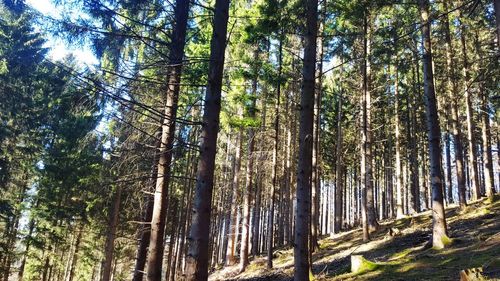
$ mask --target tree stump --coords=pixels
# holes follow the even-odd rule
[[[361,255],[351,255],[351,272],[354,273],[360,273],[365,272],[372,271],[376,269],[380,266],[379,264],[372,262],[366,259]]]

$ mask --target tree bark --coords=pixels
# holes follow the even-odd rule
[[[494,184],[493,163],[493,159],[491,145],[491,130],[489,113],[490,111],[488,101],[488,92],[484,90],[484,86],[482,82],[479,82],[479,89],[481,100],[481,121],[483,153],[484,171],[484,185],[487,197],[491,200],[495,199],[494,198]],[[477,54],[482,62],[483,56],[483,51],[476,35],[476,40],[475,45]]]
[[[371,81],[371,68],[370,64],[371,46],[371,18],[369,11],[365,11],[364,26],[364,36],[363,40],[364,56],[364,60],[362,68],[363,80],[362,86],[363,90],[362,107],[362,149],[361,172],[362,183],[364,187],[366,199],[365,201],[366,221],[369,231],[375,231],[378,227],[375,211],[374,204],[372,169],[372,141],[371,118],[371,91],[370,87]]]
[[[74,247],[74,251],[71,259],[69,271],[67,281],[72,281],[74,277],[76,265],[77,265],[78,257],[79,250],[82,236],[84,227],[84,223],[82,222],[81,221],[81,225],[77,231],[77,235]]]
[[[145,225],[140,225],[139,242],[136,258],[135,266],[132,281],[142,281],[143,279],[144,271],[150,239],[151,230],[150,223],[152,219],[153,210],[154,202],[154,197],[147,193],[144,197],[146,201],[146,205],[142,215],[142,219]],[[156,181],[154,179],[157,174],[157,169],[158,157],[154,157],[154,162],[151,173],[152,177],[150,184],[154,189]],[[160,143],[158,140],[157,147],[159,148]]]
[[[336,158],[336,176],[335,191],[334,214],[334,233],[338,233],[342,230],[343,218],[342,206],[343,198],[343,177],[342,179],[343,171],[343,160],[342,156],[343,144],[342,119],[342,90],[340,90],[338,97],[337,122],[337,135]]]
[[[429,15],[429,0],[419,0],[420,12],[423,24],[421,28],[422,32],[423,65],[424,85],[424,92],[426,100],[426,111],[428,135],[430,166],[430,171],[432,194],[432,211],[433,219],[432,242],[433,247],[440,248],[445,247],[447,239],[447,230],[443,200],[443,179],[441,165],[440,134],[441,136],[437,111],[437,104],[434,86],[434,80],[432,66],[432,54],[431,37]]]
[[[110,281],[111,279],[112,268],[112,264],[114,252],[114,243],[116,236],[116,231],[118,223],[121,200],[121,191],[122,193],[121,187],[117,187],[114,197],[113,202],[110,213],[109,220],[109,226],[105,244],[105,252],[104,254],[105,258],[102,264],[102,276],[101,281]]]
[[[472,105],[472,99],[469,87],[470,80],[469,65],[467,53],[465,29],[464,23],[462,22],[460,23],[461,37],[461,41],[463,61],[463,69],[465,99],[466,107],[467,132],[468,148],[468,154],[470,170],[470,174],[472,195],[473,200],[478,200],[481,196],[481,195],[478,177],[477,154],[476,147],[476,140],[474,135],[475,131],[474,116]]]
[[[216,153],[221,104],[221,94],[227,32],[228,19],[229,15],[229,0],[217,0],[215,4],[213,23],[214,28],[211,41],[210,56],[207,91],[206,91],[201,138],[200,155],[197,172],[195,194],[192,215],[192,223],[189,238],[189,248],[187,257],[186,280],[207,280],[208,276],[208,247],[212,194],[214,182],[215,159]]]
[[[173,27],[171,41],[169,48],[169,64],[167,72],[168,81],[168,85],[166,93],[166,104],[164,110],[164,117],[162,123],[161,141],[159,149],[159,159],[157,171],[157,178],[154,196],[154,203],[151,224],[150,242],[146,264],[147,264],[147,277],[148,281],[160,281],[161,277],[164,246],[164,239],[168,201],[168,189],[169,185],[172,159],[178,102],[180,87],[182,68],[182,63],[186,38],[187,23],[189,11],[189,1],[181,0],[177,0],[175,6]]]
[[[294,256],[294,281],[300,281],[309,280],[311,271],[309,243],[311,200],[312,155],[314,111],[316,51],[316,42],[318,30],[318,0],[308,0],[305,2],[306,18],[305,49],[304,48],[303,78],[301,94],[300,111],[299,152],[299,158],[297,170],[297,201],[295,235]]]
[[[279,51],[278,66],[278,78],[276,95],[275,108],[274,132],[273,147],[273,154],[272,163],[273,167],[272,176],[272,184],[270,194],[269,206],[268,229],[268,237],[267,268],[272,268],[273,266],[272,258],[273,252],[274,221],[275,199],[275,193],[277,186],[277,175],[278,165],[277,161],[278,155],[278,144],[280,123],[280,117],[279,119],[280,111],[281,87],[282,61],[282,51],[283,39],[280,37],[278,51]]]
[[[255,143],[255,137],[256,133],[254,128],[250,127],[248,130],[248,159],[246,169],[246,179],[243,206],[242,235],[240,249],[240,261],[239,268],[240,272],[244,272],[249,262],[249,253],[250,249],[249,245],[250,239],[250,221],[251,223],[250,215],[252,197],[251,199],[254,177],[253,179],[254,169],[253,165],[254,159],[254,155],[253,155]],[[260,191],[258,186],[255,193],[256,201],[256,208],[258,208],[255,213],[254,220],[254,230],[259,228],[260,214]],[[259,251],[259,247],[258,243],[259,237],[259,232],[255,232],[253,237],[254,239],[254,251]],[[257,90],[257,77],[254,77],[252,85],[252,92],[254,96],[256,96]],[[255,118],[255,100],[254,98],[250,117]],[[258,56],[258,49],[254,55]]]
[[[320,167],[319,163],[320,149],[320,133],[321,111],[322,85],[323,77],[322,73],[323,63],[323,37],[322,35],[324,27],[323,21],[326,19],[325,11],[327,2],[328,1],[324,0],[321,5],[322,7],[320,16],[318,33],[321,35],[317,37],[317,61],[316,76],[315,74],[316,81],[313,116],[313,140],[312,163],[312,198],[311,221],[311,228],[310,251],[313,252],[319,249],[318,238],[320,234]]]
[[[401,167],[401,156],[400,123],[399,105],[400,103],[399,88],[399,84],[397,54],[396,55],[394,65],[394,77],[395,75],[394,83],[395,105],[395,148],[396,152],[395,156],[396,186],[396,217],[401,219],[404,215],[403,206],[403,181]]]
[[[446,55],[447,86],[447,95],[451,101],[451,125],[454,142],[455,162],[457,178],[457,187],[460,207],[463,208],[466,206],[465,187],[465,173],[463,161],[463,148],[461,138],[461,131],[459,121],[459,116],[457,100],[455,97],[458,93],[456,83],[455,84],[456,74],[453,67],[454,51],[452,44],[449,25],[450,26],[448,14],[443,19],[443,27],[445,35]],[[444,1],[445,10],[448,10],[449,0]]]
[[[238,209],[239,185],[239,178],[241,167],[241,161],[242,139],[242,129],[239,129],[236,142],[236,150],[233,163],[233,174],[231,204],[230,222],[228,240],[228,246],[226,254],[226,265],[230,266],[235,264],[236,260],[235,256],[237,240],[236,231],[240,223],[237,221]]]

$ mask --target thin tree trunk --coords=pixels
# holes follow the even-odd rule
[[[446,51],[447,88],[448,93],[447,94],[451,101],[451,125],[454,142],[455,162],[457,178],[457,187],[460,207],[463,208],[466,206],[465,187],[465,173],[463,161],[463,148],[461,138],[461,131],[459,121],[459,116],[457,100],[455,97],[458,93],[456,83],[455,84],[456,74],[453,67],[454,51],[452,44],[449,25],[450,25],[448,15],[443,18],[443,27],[445,35]],[[447,0],[444,2],[445,10],[448,10],[449,2]]]
[[[494,198],[494,187],[493,160],[491,144],[491,131],[489,114],[490,111],[488,103],[488,92],[484,90],[484,84],[481,82],[479,82],[479,89],[481,100],[481,121],[483,153],[484,173],[484,185],[487,197],[491,200],[495,199]],[[483,57],[483,52],[477,36],[475,44],[477,52],[481,61],[482,61]]]
[[[291,176],[292,178],[291,168],[292,166],[291,161],[292,130],[292,126],[293,119],[290,113],[289,99],[287,97],[285,100],[285,106],[286,116],[288,116],[289,120],[286,127],[286,134],[287,136],[285,149],[286,159],[285,170],[284,174],[285,178],[286,202],[286,207],[284,220],[285,222],[284,229],[285,227],[285,243],[288,245],[292,243],[293,235],[291,230],[293,222],[293,202],[291,188]]]
[[[303,66],[303,76],[300,107],[299,156],[297,171],[297,201],[295,235],[294,256],[294,281],[300,281],[309,280],[311,275],[309,240],[311,205],[311,188],[312,166],[313,131],[314,113],[315,79],[316,44],[318,29],[318,0],[309,0],[305,2],[306,18],[306,31],[304,39],[305,43]]]
[[[208,249],[212,194],[214,182],[215,161],[221,104],[221,94],[228,21],[229,13],[229,0],[217,0],[215,4],[213,23],[214,28],[211,41],[207,91],[206,92],[201,136],[200,155],[197,172],[196,188],[192,213],[192,221],[189,238],[189,248],[187,257],[186,280],[206,280],[208,277]]]
[[[471,185],[472,195],[473,200],[478,200],[481,196],[479,183],[478,176],[477,159],[476,142],[474,134],[475,132],[474,115],[472,105],[472,99],[469,87],[470,79],[469,69],[469,65],[467,53],[465,33],[465,27],[463,22],[460,23],[461,37],[461,41],[463,61],[464,90],[465,94],[466,114],[467,126],[468,154],[470,170]]]
[[[275,199],[275,193],[277,186],[277,175],[278,165],[277,160],[278,156],[278,152],[280,120],[279,116],[280,114],[281,85],[282,59],[282,49],[283,41],[280,37],[278,51],[279,51],[278,66],[278,78],[276,95],[275,110],[274,131],[272,165],[273,165],[272,176],[272,184],[270,193],[269,206],[268,229],[268,239],[267,264],[267,268],[272,268],[273,266],[272,258],[273,252],[274,221]]]
[[[28,230],[28,234],[26,238],[26,245],[21,263],[19,270],[18,277],[18,281],[22,281],[27,260],[29,251],[31,245],[31,241],[33,233],[35,226],[35,220],[32,218],[29,223]],[[37,206],[38,204],[38,200],[35,205]]]
[[[143,222],[148,224],[140,225],[139,242],[137,253],[135,266],[132,281],[142,281],[143,279],[144,271],[150,239],[151,230],[150,223],[152,218],[154,202],[154,197],[147,193],[144,197],[146,201],[146,206],[143,215]],[[158,157],[154,157],[154,162],[152,170],[152,179],[150,184],[153,188],[156,182],[154,179],[157,174],[157,169]],[[156,147],[159,147],[159,141]]]
[[[239,178],[241,167],[241,161],[242,139],[242,129],[239,129],[236,142],[236,150],[233,162],[233,174],[231,204],[231,209],[230,213],[231,215],[228,239],[228,246],[226,256],[226,265],[230,266],[235,264],[236,260],[235,256],[237,240],[236,231],[238,227],[239,223],[237,220],[238,210],[239,186]]]
[[[364,202],[366,205],[364,209],[366,212],[366,222],[368,225],[368,231],[375,231],[378,227],[374,206],[373,180],[372,175],[372,146],[371,117],[371,91],[370,87],[371,79],[371,68],[370,64],[371,44],[371,16],[369,15],[369,11],[365,11],[364,26],[364,36],[363,40],[364,54],[364,62],[362,67],[363,81],[362,115],[362,149],[361,172],[362,183],[365,190],[364,194],[366,197]]]
[[[78,255],[82,236],[84,227],[84,223],[82,222],[80,227],[79,228],[74,246],[74,251],[71,259],[69,271],[67,281],[72,281],[74,277],[76,265],[78,260]]]
[[[254,128],[248,128],[248,159],[246,169],[246,178],[245,189],[243,205],[242,235],[240,249],[240,272],[244,272],[249,262],[250,222],[251,200],[251,193],[252,194],[254,167],[253,168],[254,157],[255,135],[256,133]],[[252,92],[256,97],[257,85],[257,77],[254,77],[252,88]],[[256,205],[259,204],[259,210],[260,208],[260,191],[257,187],[256,194]],[[259,223],[260,219],[260,214],[255,213],[254,220],[256,227]],[[251,117],[255,117],[255,99],[254,99],[252,108]],[[253,236],[256,239],[254,244],[258,244],[258,237],[259,233],[258,232]],[[258,251],[258,245],[253,245],[254,249]]]
[[[257,178],[256,182],[255,195],[255,205],[253,209],[252,234],[252,245],[251,252],[255,257],[260,253],[260,249],[261,241],[259,233],[261,232],[261,215],[260,211],[261,207],[261,201],[263,180],[260,167],[257,165],[255,173]],[[253,119],[256,117],[256,102],[257,98],[258,76],[258,72],[261,66],[257,65],[259,67],[255,69],[255,75],[252,81],[252,93],[253,97],[251,107],[249,111],[249,117]],[[253,140],[256,136],[257,132],[254,128],[252,135],[252,149],[249,153],[249,155],[253,155],[253,152],[255,144],[255,140]],[[257,61],[259,60],[260,49],[258,47],[254,52],[254,60]],[[248,182],[253,183],[253,161],[252,159],[252,169],[249,175],[246,176],[248,180],[248,176],[252,177],[252,179]],[[249,188],[251,189],[251,185]]]
[[[343,181],[342,177],[343,173],[343,161],[342,157],[343,143],[342,120],[342,90],[340,90],[338,97],[337,122],[337,134],[336,157],[336,176],[335,191],[334,214],[334,233],[338,233],[342,230],[343,218],[342,206],[343,198]]]
[[[434,80],[432,66],[432,56],[431,35],[429,15],[429,0],[419,0],[420,11],[423,24],[422,29],[423,68],[424,80],[424,91],[426,99],[426,109],[428,133],[429,152],[430,164],[430,173],[432,192],[432,211],[433,219],[432,242],[433,247],[442,248],[446,246],[447,239],[447,230],[443,200],[443,179],[441,165],[440,134],[441,135],[438,118],[436,97],[434,87]]]
[[[118,223],[121,200],[121,195],[122,191],[121,187],[117,187],[114,197],[113,202],[110,213],[109,220],[109,226],[105,244],[105,251],[104,255],[105,257],[102,264],[102,276],[101,281],[111,281],[112,264],[114,252],[114,243],[116,236],[116,231]]]
[[[395,148],[396,152],[395,156],[396,186],[396,217],[401,219],[404,215],[403,206],[403,183],[401,167],[401,155],[400,124],[399,103],[400,105],[399,87],[398,66],[397,57],[397,53],[395,57],[394,68],[394,75],[395,77],[394,82],[395,104]]]

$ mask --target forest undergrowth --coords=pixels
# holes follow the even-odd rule
[[[462,211],[458,206],[452,205],[446,209],[451,244],[443,250],[436,250],[427,246],[430,238],[432,219],[430,211],[424,212],[414,216],[408,216],[402,219],[382,221],[379,230],[372,234],[372,241],[363,244],[361,227],[332,236],[328,236],[319,241],[321,248],[312,255],[315,280],[460,280],[459,274],[461,270],[481,267],[488,280],[500,280],[500,221],[498,220],[500,212],[500,201],[491,204],[486,200],[480,200],[469,205]],[[227,267],[212,273],[209,280],[250,280],[254,281],[273,280],[293,280],[293,248],[282,248],[274,252],[275,260],[273,269],[267,269],[265,256],[254,259],[244,273],[238,275],[238,267]],[[350,255],[361,255],[374,263],[371,269],[358,273],[351,273]]]

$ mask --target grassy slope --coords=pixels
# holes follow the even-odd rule
[[[313,255],[313,272],[317,280],[459,280],[459,272],[463,269],[485,266],[486,271],[496,271],[490,276],[500,277],[500,200],[493,204],[487,204],[484,200],[471,205],[461,213],[456,207],[446,208],[449,233],[454,243],[449,247],[440,251],[423,247],[429,239],[432,218],[429,211],[422,213],[417,216],[404,218],[399,220],[383,222],[379,231],[372,235],[372,241],[368,243],[363,243],[361,229],[357,229],[320,240],[320,250]],[[237,275],[237,267],[229,267],[215,272],[210,276],[210,280],[291,280],[293,275],[293,261],[292,248],[275,251],[274,269],[270,270],[266,269],[265,257],[258,257],[252,261],[246,272]],[[376,270],[359,274],[350,274],[350,254],[359,254],[380,265]],[[389,228],[399,229],[402,233],[392,237],[387,234]]]

